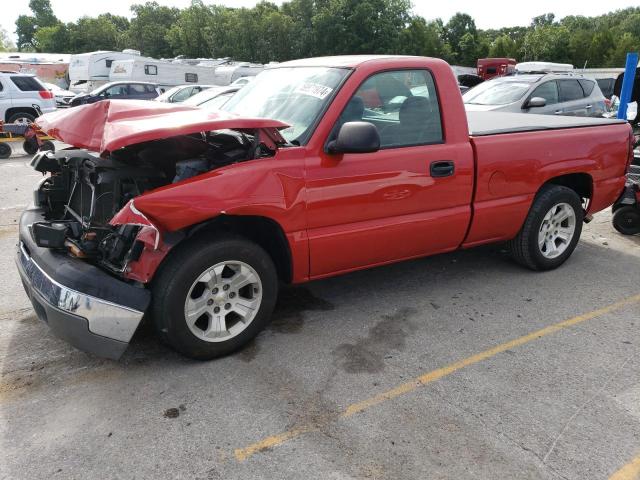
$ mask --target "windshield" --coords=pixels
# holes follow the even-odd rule
[[[283,137],[291,143],[304,143],[317,119],[331,98],[333,93],[348,73],[347,69],[320,67],[285,67],[266,70],[260,73],[255,79],[240,90],[223,106],[222,110],[249,117],[271,118],[289,124],[289,128],[281,130]]]
[[[510,81],[506,82],[502,81],[489,81],[479,85],[468,91],[463,96],[464,104],[487,105],[503,105],[515,102],[522,98],[532,85],[528,83],[522,83]]]

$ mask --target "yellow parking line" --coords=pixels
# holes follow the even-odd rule
[[[624,466],[612,475],[608,480],[636,480],[640,479],[640,454],[629,463]]]
[[[603,315],[633,304],[640,302],[640,293],[593,311],[568,319],[499,345],[449,365],[424,374],[383,393],[350,405],[337,415],[327,416],[325,420],[314,425],[303,425],[269,437],[243,448],[236,449],[234,453],[236,460],[243,461],[257,453],[280,445],[301,435],[318,429],[322,426],[342,418],[349,417],[355,414],[387,401],[414,391],[421,387],[451,374],[461,369],[478,363],[505,351],[528,343],[572,326]],[[636,477],[621,477],[615,480],[629,480]],[[640,459],[636,459],[639,466],[635,467],[640,469]]]

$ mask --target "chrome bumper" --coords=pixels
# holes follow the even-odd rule
[[[49,325],[56,335],[68,341],[78,348],[102,356],[116,359],[121,356],[136,330],[143,316],[144,312],[110,302],[78,291],[61,284],[52,278],[31,258],[21,241],[16,261],[26,291],[39,317]]]

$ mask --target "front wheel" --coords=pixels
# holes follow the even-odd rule
[[[278,280],[275,267],[269,255],[259,246],[241,237],[232,236],[218,239],[206,237],[190,241],[172,255],[159,273],[153,288],[153,313],[156,330],[164,341],[182,354],[196,359],[205,360],[228,354],[242,347],[260,332],[268,323],[277,298]]]
[[[572,190],[566,187],[557,185],[547,185],[537,195],[521,230],[515,238],[509,242],[509,248],[514,259],[519,263],[533,270],[548,270],[556,268],[566,261],[573,252],[579,240],[581,234],[584,214],[580,197]]]

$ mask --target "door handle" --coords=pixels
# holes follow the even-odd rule
[[[441,177],[445,177],[453,175],[455,170],[454,161],[435,161],[430,164],[430,176],[436,178]]]
[[[585,107],[587,109],[591,109],[592,107],[592,105],[590,104]]]
[[[557,115],[564,113],[563,112],[563,110],[557,110],[553,113]]]

